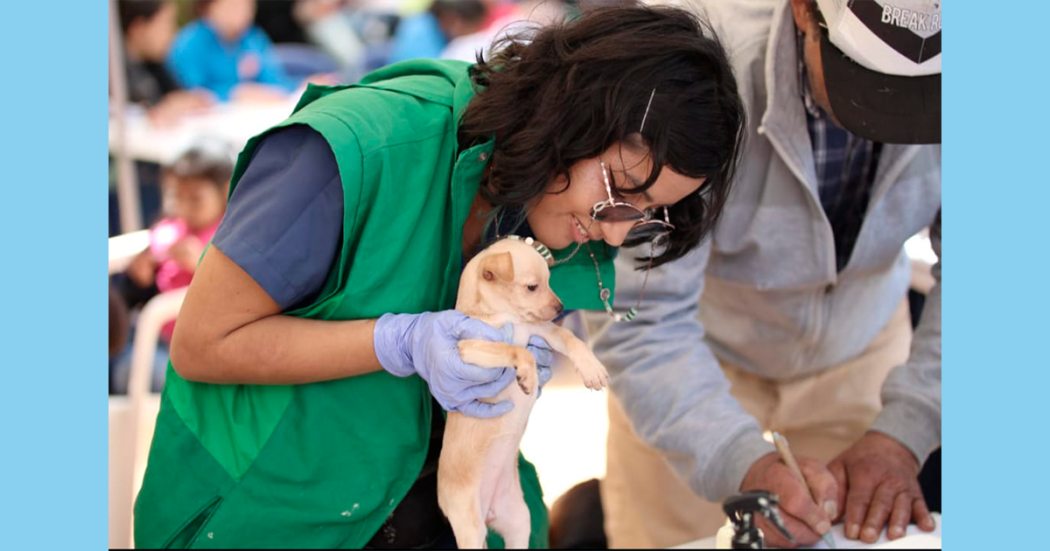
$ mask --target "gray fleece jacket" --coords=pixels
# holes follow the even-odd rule
[[[681,260],[652,271],[638,317],[630,323],[608,324],[593,337],[595,352],[612,373],[611,385],[638,435],[663,452],[679,474],[704,498],[719,502],[735,492],[753,461],[774,449],[762,439],[760,426],[730,394],[718,357],[768,379],[783,381],[814,374],[859,355],[887,323],[907,292],[911,266],[902,246],[909,237],[930,225],[933,248],[940,258],[941,146],[885,145],[880,156],[870,204],[849,263],[837,274],[832,230],[819,201],[813,157],[799,90],[793,18],[788,0],[769,2],[719,2],[704,5],[706,13],[727,46],[749,117],[743,160],[721,222],[703,246]],[[908,362],[894,369],[882,389],[884,408],[872,428],[900,440],[922,463],[940,443],[941,377],[940,261],[933,268],[936,284],[928,296]],[[644,274],[633,269],[631,250],[623,250],[617,261],[616,302],[635,304]]]

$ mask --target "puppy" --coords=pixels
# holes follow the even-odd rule
[[[489,526],[504,538],[507,548],[527,548],[530,534],[530,514],[523,497],[518,470],[518,448],[537,394],[538,380],[534,356],[525,348],[530,335],[542,336],[555,352],[555,367],[570,361],[589,389],[602,389],[608,384],[608,373],[587,346],[568,331],[550,322],[565,308],[549,286],[549,269],[547,261],[529,242],[507,237],[472,258],[463,271],[456,304],[457,310],[497,328],[513,323],[513,344],[476,340],[460,340],[459,349],[463,361],[487,368],[513,367],[517,373],[517,385],[509,385],[489,402],[511,400],[515,407],[506,415],[491,419],[472,418],[456,412],[448,413],[438,471],[438,502],[453,529],[459,548],[483,548]]]

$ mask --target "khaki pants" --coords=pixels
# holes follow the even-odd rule
[[[910,353],[911,327],[907,300],[903,301],[887,325],[860,356],[809,377],[788,382],[775,382],[755,376],[723,362],[722,367],[731,385],[731,391],[746,411],[757,418],[763,429],[784,434],[796,455],[830,461],[862,436],[881,409],[880,389],[890,370],[906,361]],[[665,548],[711,536],[727,521],[720,504],[706,501],[693,492],[685,481],[678,477],[659,452],[643,443],[634,433],[614,394],[610,394],[607,474],[601,486],[606,532],[611,548]]]

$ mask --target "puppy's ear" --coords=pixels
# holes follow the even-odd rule
[[[482,260],[481,265],[482,277],[487,281],[492,281],[497,280],[508,282],[514,281],[514,270],[511,252],[505,252],[487,256]]]

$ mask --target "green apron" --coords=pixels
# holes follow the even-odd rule
[[[290,547],[359,548],[369,541],[415,482],[426,457],[433,411],[427,384],[417,376],[399,379],[383,371],[330,382],[283,386],[202,384],[183,380],[169,365],[145,477],[135,508],[135,542],[137,547]],[[462,229],[493,145],[491,141],[458,152],[456,124],[473,94],[466,63],[418,60],[383,68],[353,86],[309,87],[290,118],[274,128],[302,123],[322,134],[334,152],[345,193],[342,247],[318,298],[312,304],[285,314],[307,318],[333,320],[376,318],[385,313],[416,313],[454,308],[461,266]],[[594,266],[588,255],[582,254],[552,270],[551,285],[569,309],[601,309]],[[547,547],[548,516],[534,467],[519,456],[522,489],[532,514],[531,547]],[[249,141],[237,162],[230,193],[245,170],[262,134]],[[611,248],[596,247],[604,282],[614,283]],[[489,536],[490,547],[503,547],[498,537]]]

